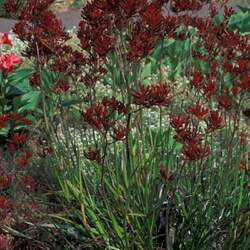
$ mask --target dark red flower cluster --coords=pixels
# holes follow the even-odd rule
[[[207,108],[204,107],[199,104],[196,104],[186,109],[186,115],[172,115],[170,122],[171,126],[175,129],[176,134],[174,137],[177,141],[183,144],[182,152],[187,160],[199,160],[205,157],[207,157],[210,151],[209,147],[202,145],[203,135],[207,132],[216,130],[221,129],[225,126],[225,119],[221,110],[217,110],[211,111]],[[201,132],[198,132],[203,130],[199,126],[202,121],[206,121],[207,127],[202,134]],[[196,117],[195,121],[191,119],[194,115],[195,119]]]
[[[120,140],[124,140],[126,137],[127,131],[126,127],[120,126],[116,127],[113,129],[114,134],[113,137],[113,138],[118,141]]]
[[[81,112],[82,115],[85,122],[86,122],[91,126],[98,130],[103,130],[107,131],[112,125],[112,123],[109,119],[109,115],[108,106],[100,103],[94,103],[88,108]]]
[[[126,29],[127,30],[131,24],[132,30],[131,36],[129,33],[128,50],[128,59],[131,61],[144,57],[152,50],[158,37],[161,36],[164,31],[164,24],[165,20],[162,11],[162,7],[165,1],[154,1],[150,3],[145,0],[129,0],[107,1],[94,0],[94,1],[87,3],[82,12],[83,21],[80,22],[78,36],[80,40],[82,49],[86,50],[91,54],[96,54],[100,57],[104,58],[107,54],[107,53],[113,49],[117,40],[117,32]]]
[[[26,150],[22,152],[21,153],[16,159],[16,162],[18,169],[22,169],[28,165],[30,164],[33,154],[34,153],[30,150]]]
[[[222,129],[225,125],[225,119],[221,110],[210,111],[210,109],[198,103],[188,107],[185,114],[181,115],[172,115],[170,119],[170,124],[175,130],[176,134],[174,137],[177,141],[183,144],[182,153],[187,160],[199,160],[208,156],[210,151],[208,146],[203,145],[203,138],[208,132],[212,132],[215,130]],[[203,128],[206,122],[206,128]]]
[[[8,122],[9,116],[9,115],[5,113],[4,113],[0,115],[0,129],[5,127],[6,125],[7,120]]]
[[[13,176],[11,175],[1,174],[0,179],[0,189],[4,189],[10,187],[12,183],[13,179]]]
[[[102,102],[105,106],[109,106],[110,107],[114,110],[118,112],[119,114],[123,114],[125,115],[129,113],[129,108],[123,103],[119,101],[114,97],[108,98],[109,97],[104,97]]]
[[[39,63],[44,64],[48,62],[54,55],[59,55],[63,48],[65,42],[69,39],[69,35],[65,31],[62,25],[61,21],[58,20],[53,12],[49,10],[49,6],[55,1],[53,0],[28,0],[25,5],[20,14],[19,19],[14,28],[14,31],[21,40],[27,42],[28,46],[26,52],[26,56],[31,57],[39,57]]]
[[[26,133],[22,132],[23,133],[13,133],[8,140],[7,147],[9,151],[12,151],[20,147],[27,142],[28,138],[28,135]]]
[[[222,113],[218,110],[214,110],[216,111],[210,111],[208,119],[208,128],[215,129],[220,129],[224,127],[225,125],[225,120]]]
[[[22,116],[16,112],[13,112],[11,116],[11,118],[14,123],[19,123],[20,125],[20,123],[27,126],[31,125],[32,123],[30,120]]]
[[[150,30],[154,32],[161,31],[164,27],[163,28],[164,22],[164,18],[161,9],[161,4],[156,2],[153,2],[145,8],[145,9],[142,13],[142,18],[144,22],[148,25]]]
[[[219,106],[227,110],[231,109],[233,106],[232,99],[238,95],[243,93],[249,90],[250,50],[250,45],[246,36],[242,36],[236,31],[232,31],[228,26],[228,20],[234,12],[226,6],[224,8],[224,21],[218,25],[212,19],[217,12],[216,4],[210,4],[210,16],[206,17],[206,18],[192,17],[187,18],[186,24],[190,25],[198,29],[199,34],[206,53],[202,55],[194,51],[194,57],[203,63],[205,62],[210,68],[210,72],[203,74],[200,70],[195,70],[191,81],[191,85],[196,88],[197,92],[201,93],[205,99],[209,99],[217,102]],[[231,85],[228,90],[225,86],[226,84],[223,79],[219,81],[222,70],[226,75],[231,77]]]
[[[176,130],[179,131],[185,128],[186,128],[190,121],[190,117],[185,115],[175,115],[175,114],[171,116],[170,121],[171,126]]]
[[[88,148],[85,152],[84,150],[84,155],[88,160],[93,161],[97,161],[95,162],[100,163],[102,158],[101,157],[100,151],[98,150],[93,149],[92,147],[88,147]]]
[[[5,128],[9,126],[12,128],[16,128],[15,127],[20,125],[29,126],[33,123],[32,122],[26,118],[15,112],[14,112],[11,114],[4,113],[0,115],[0,129]],[[15,132],[15,133],[11,130],[10,129],[9,133],[6,138],[7,138],[7,148],[10,150],[12,150],[19,146],[27,141],[27,136],[25,132],[23,133],[19,133]]]
[[[95,53],[101,57],[104,57],[112,48],[114,44],[114,40],[112,32],[112,13],[110,9],[111,5],[106,1],[98,1],[88,2],[82,11],[82,16],[84,20],[80,22],[78,36],[81,42],[82,48],[91,52]]]
[[[149,54],[150,51],[154,48],[156,40],[156,36],[152,36],[149,31],[139,32],[136,30],[135,30],[130,41],[129,40],[128,49],[128,59],[129,61],[133,61],[139,58],[142,58]]]
[[[105,97],[102,103],[94,103],[88,108],[82,111],[81,113],[85,122],[86,122],[91,126],[98,130],[105,132],[106,131],[107,132],[111,127],[115,128],[116,123],[113,118],[112,120],[115,110],[118,114],[121,114],[126,115],[129,111],[127,107],[122,103],[114,98],[115,97],[109,98]]]
[[[134,90],[132,91],[132,95],[134,99],[134,103],[138,105],[141,105],[148,108],[155,105],[156,106],[166,106],[170,104],[172,98],[170,94],[170,89],[168,85],[164,84],[154,84],[156,85],[151,85],[147,86],[143,85],[139,85],[138,90]]]
[[[187,159],[193,161],[199,160],[204,158],[208,156],[210,152],[210,151],[209,147],[202,146],[201,144],[191,143],[192,144],[184,145],[183,149],[182,147],[182,152]]]
[[[53,92],[57,94],[63,94],[68,91],[70,87],[68,82],[66,80],[62,79],[61,79],[53,86],[52,91]]]
[[[25,53],[26,56],[32,58],[36,58],[36,63],[41,66],[45,65],[54,71],[60,73],[59,79],[66,75],[72,78],[76,76],[82,75],[81,67],[86,63],[84,54],[80,52],[65,43],[71,38],[65,30],[61,22],[49,8],[54,1],[55,0],[27,0],[19,16],[19,20],[15,26],[14,31],[21,40],[26,42],[28,46]],[[66,92],[69,88],[65,82],[61,81],[51,88],[58,94]],[[31,80],[32,86],[40,86],[40,78],[35,73]]]
[[[28,176],[26,175],[25,175],[21,177],[22,184],[24,185],[25,189],[30,190],[35,190],[38,184],[37,182]]]
[[[10,209],[11,205],[11,203],[10,199],[9,199],[4,196],[0,196],[0,212],[6,211],[6,210]]]
[[[183,144],[197,144],[201,143],[202,139],[202,134],[197,131],[197,129],[191,129],[187,127],[186,128],[178,130],[176,130],[176,134],[177,133],[174,138],[179,142]]]
[[[191,114],[195,116],[197,120],[204,120],[204,118],[208,115],[209,111],[208,108],[205,107],[199,104],[195,104],[197,105],[193,105],[187,108],[186,111],[189,114]]]
[[[143,5],[146,2],[143,0],[121,0],[117,2],[119,2],[119,6],[121,9],[121,10],[125,15],[125,16],[129,18],[137,13],[142,9]]]

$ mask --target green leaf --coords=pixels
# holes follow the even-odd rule
[[[231,87],[233,84],[233,79],[231,75],[231,74],[228,73],[224,75],[224,79],[225,87]]]
[[[141,79],[142,81],[145,80],[151,76],[151,63],[146,63],[148,64],[144,65],[143,70],[142,68]]]
[[[238,8],[243,12],[250,12],[250,6],[243,6],[237,5]]]
[[[9,86],[7,88],[6,98],[11,97],[25,94],[32,90],[32,89],[28,81],[27,80],[26,78],[25,80],[23,80],[19,82],[11,82]]]
[[[222,23],[223,23],[224,19],[224,16],[222,15],[216,15],[213,20],[214,24],[218,26],[219,25]]]
[[[18,69],[14,72],[8,75],[8,83],[13,85],[18,84],[18,83],[23,81],[23,80],[28,78],[29,77],[34,73],[34,69],[28,68],[21,68],[23,69]]]
[[[246,12],[247,13],[242,13],[242,12],[231,16],[231,17],[228,24],[231,29],[234,30],[238,30],[242,33],[246,33],[250,32],[250,13]]]
[[[63,107],[68,106],[79,104],[81,101],[80,99],[67,99],[62,101],[62,105]]]
[[[19,97],[19,105],[20,105],[17,111],[20,112],[22,112],[28,110],[35,110],[37,107],[40,97],[40,91],[31,91]]]
[[[42,71],[41,76],[46,89],[50,89],[51,87],[51,86],[56,78],[55,74],[53,74],[53,72],[48,69],[44,68]]]
[[[5,138],[8,134],[10,129],[10,126],[6,126],[6,127],[0,129],[0,134],[1,136],[5,136]]]
[[[120,239],[123,239],[123,232],[121,227],[118,223],[115,217],[115,215],[114,217],[112,213],[111,215],[111,219],[113,226],[114,229]]]

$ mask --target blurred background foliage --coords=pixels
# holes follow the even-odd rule
[[[55,0],[55,2],[52,7],[55,11],[61,12],[66,11],[72,8],[79,8],[87,1],[85,0]],[[10,17],[8,13],[6,11],[4,5],[5,7],[6,0],[0,0],[0,17],[10,18],[8,17]],[[19,11],[27,0],[16,0],[18,7]]]

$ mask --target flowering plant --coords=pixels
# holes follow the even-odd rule
[[[54,1],[45,0],[39,1],[28,0],[14,29],[19,38],[27,43],[26,56],[35,63],[34,71],[30,80],[34,89],[40,93],[46,135],[53,153],[53,169],[57,187],[69,212],[64,216],[58,214],[53,216],[72,223],[81,234],[94,240],[94,248],[143,249],[230,249],[240,245],[243,250],[249,241],[246,235],[250,227],[241,223],[242,209],[248,207],[249,159],[249,147],[241,112],[249,97],[249,38],[229,26],[235,11],[226,5],[226,1],[217,2],[202,0],[183,1],[105,0],[93,0],[84,6],[78,32],[79,45],[73,48],[67,44],[71,38],[48,6]],[[19,134],[13,134],[9,148],[17,147],[25,138]],[[194,15],[208,3],[209,13],[205,18]],[[98,95],[97,91],[100,84],[111,92]],[[26,164],[30,156],[26,154],[17,161]],[[55,117],[50,116],[51,105],[56,109]],[[55,119],[60,120],[60,132],[55,125]],[[3,115],[2,124],[6,123],[9,116]],[[73,112],[76,116],[72,121],[68,119]],[[53,105],[48,101],[53,98]]]

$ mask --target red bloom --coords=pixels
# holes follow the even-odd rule
[[[18,145],[23,144],[27,141],[28,137],[27,134],[23,133],[14,133],[10,139],[9,141],[14,144]]]
[[[185,128],[188,123],[189,123],[190,119],[188,116],[180,115],[172,115],[170,121],[170,125],[177,130],[180,130]]]
[[[243,89],[249,91],[250,91],[250,76],[247,77],[241,80],[240,85],[242,88]]]
[[[99,21],[97,20],[102,17],[103,13],[103,11],[101,9],[97,8],[93,8],[92,10],[88,12],[89,17],[91,21],[95,22]]]
[[[128,107],[125,106],[122,102],[118,101],[115,97],[111,97],[110,100],[108,97],[104,97],[102,102],[103,104],[103,105],[111,107],[112,109],[117,111],[119,113],[128,114],[129,110]]]
[[[177,134],[174,137],[175,139],[181,143],[187,144],[194,143],[200,143],[202,138],[201,134],[200,134],[196,131],[191,131],[187,129],[179,129],[181,130],[176,130]]]
[[[0,116],[0,129],[5,127],[5,123],[7,122],[9,118],[8,114],[4,113],[1,115]]]
[[[196,88],[200,88],[202,84],[202,79],[203,81],[202,76],[203,75],[199,72],[195,72],[193,76],[193,78],[191,82],[192,86],[194,86]]]
[[[110,50],[112,49],[113,45],[113,39],[110,37],[106,35],[99,35],[93,42],[93,50],[101,57],[105,56],[109,51]]]
[[[37,182],[30,178],[31,177],[26,176],[22,176],[21,179],[26,189],[32,189],[34,190],[37,186]]]
[[[247,134],[243,132],[241,132],[240,135],[240,144],[242,144],[242,145],[246,143],[247,138]]]
[[[12,72],[14,70],[14,66],[18,66],[21,62],[21,60],[17,55],[9,53],[10,54],[5,54],[0,57],[0,69],[7,72]]]
[[[28,126],[32,124],[33,123],[29,120],[23,117],[19,114],[15,112],[13,112],[11,118],[14,122],[19,122],[23,123],[23,124]]]
[[[217,102],[218,100],[219,105],[227,110],[231,108],[232,104],[231,99],[226,95],[221,95],[217,97]]]
[[[120,8],[122,9],[127,17],[130,17],[140,10],[140,8],[141,8],[144,1],[142,0],[122,0],[120,1],[119,2]]]
[[[100,103],[95,103],[90,106],[90,107],[83,111],[81,113],[83,117],[85,122],[86,122],[95,128],[99,130],[103,130],[101,129],[108,130],[111,126],[112,125],[111,122],[109,120],[109,115],[108,108],[107,106]]]
[[[54,87],[53,85],[52,92],[53,92],[57,94],[64,94],[68,91],[70,87],[68,82],[67,82],[63,79],[61,79]]]
[[[90,37],[90,33],[89,35],[90,29],[88,25],[87,25],[85,21],[81,21],[79,24],[78,38],[80,39],[81,46],[83,50],[87,49],[89,47]]]
[[[0,38],[0,45],[7,45],[12,46],[11,40],[9,39],[9,35],[6,33],[2,34],[2,36]]]
[[[203,86],[203,93],[205,97],[205,98],[209,99],[214,95],[216,94],[217,86],[216,87],[216,82],[214,80],[210,80],[207,84]]]
[[[194,115],[198,120],[202,120],[203,119],[208,115],[209,111],[209,109],[199,104],[195,104],[197,105],[194,105],[186,109],[186,112]]]
[[[160,169],[160,174],[164,181],[167,183],[171,182],[174,178],[173,175],[169,175],[167,172],[166,168],[163,166],[161,166]]]
[[[246,160],[241,160],[240,163],[240,170],[242,171],[246,170],[247,164]]]
[[[221,113],[217,110],[218,111],[211,111],[209,115],[208,120],[209,127],[211,127],[213,129],[220,129],[224,127],[225,126],[225,122],[224,118],[223,118]]]
[[[14,122],[18,122],[22,120],[22,116],[16,112],[13,112],[11,118]]]
[[[14,133],[10,138],[8,141],[7,147],[10,151],[15,149],[16,147],[21,145],[27,142],[28,138],[27,134],[23,133]]]
[[[91,146],[90,148],[89,146],[87,151],[84,151],[84,155],[88,160],[95,161],[98,163],[102,162],[101,161],[101,155],[99,150],[94,150]]]
[[[131,61],[142,58],[148,55],[150,51],[154,48],[156,40],[156,37],[149,32],[144,32],[136,30],[135,30],[132,35],[132,37],[128,45],[128,60]]]
[[[162,13],[161,14],[161,9],[157,8],[155,4],[153,3],[154,4],[150,4],[142,14],[143,19],[150,28],[154,31],[159,31],[161,29],[163,22],[164,19]]]
[[[242,60],[238,60],[238,64],[237,71],[238,74],[243,74],[241,73],[247,72],[247,71],[249,68],[249,60],[245,60],[241,59]]]
[[[5,211],[9,209],[11,205],[11,203],[10,199],[9,199],[4,196],[0,196],[0,210],[1,210]]]
[[[114,136],[112,136],[116,139],[114,140],[124,140],[126,137],[126,128],[119,126],[118,128],[114,128],[113,130],[114,132]]]
[[[171,101],[170,90],[168,86],[164,84],[158,84],[156,85],[152,85],[148,86],[140,85],[137,91],[132,91],[132,95],[134,98],[134,103],[138,105],[141,105],[148,108],[154,105],[159,106],[165,106],[169,105],[170,101]]]
[[[236,95],[240,93],[242,89],[240,86],[236,86],[236,85],[231,88],[231,93],[234,95]],[[249,86],[250,88],[250,85]]]
[[[2,188],[2,189],[10,187],[13,179],[13,176],[11,175],[1,175],[0,178],[0,188]]]
[[[16,159],[17,164],[19,168],[22,168],[28,165],[28,163],[29,165],[33,154],[31,150],[28,150],[23,152],[22,151],[21,155],[19,155]]]
[[[202,147],[202,145],[194,143],[192,143],[190,144],[186,145],[182,148],[182,152],[186,158],[187,160],[196,161],[194,160],[199,160],[208,156],[210,152],[210,149],[207,147]]]

